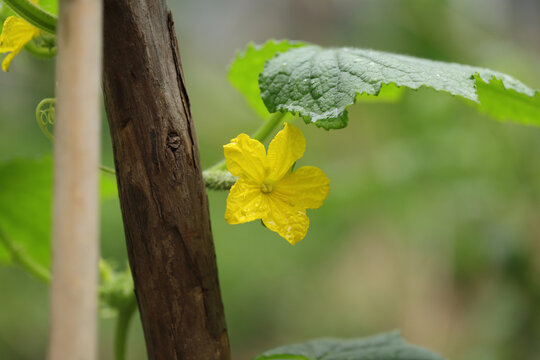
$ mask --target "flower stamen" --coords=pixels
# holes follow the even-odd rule
[[[267,194],[267,193],[271,193],[273,189],[273,183],[267,180],[265,180],[262,184],[260,190],[261,188],[261,192]]]

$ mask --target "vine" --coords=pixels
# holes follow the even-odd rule
[[[2,0],[7,5],[20,17],[24,19],[33,25],[42,30],[51,34],[55,34],[57,26],[57,17],[54,15],[42,9],[38,6],[28,0]]]

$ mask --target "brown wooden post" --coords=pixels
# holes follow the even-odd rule
[[[120,198],[130,262],[148,351],[149,359],[196,359],[200,360],[231,359],[220,290],[206,194],[201,169],[197,142],[191,115],[172,18],[165,0],[105,0],[104,19],[104,86],[106,106],[113,143]]]

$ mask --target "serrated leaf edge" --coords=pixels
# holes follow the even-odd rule
[[[303,107],[293,106],[285,104],[280,104],[275,106],[275,111],[286,112],[290,113],[294,116],[298,116],[302,118],[306,124],[312,123],[321,128],[326,130],[339,129],[346,127],[348,123],[348,108],[356,103],[358,96],[365,94],[372,96],[378,96],[383,85],[394,85],[398,88],[403,88],[416,91],[422,88],[431,89],[438,92],[443,92],[455,97],[481,105],[482,105],[478,97],[478,79],[489,85],[493,80],[500,81],[503,85],[506,91],[510,91],[528,96],[532,99],[537,96],[540,96],[540,91],[527,87],[532,91],[528,92],[519,91],[507,84],[505,79],[508,75],[489,69],[484,69],[500,75],[482,76],[481,71],[474,71],[469,78],[474,81],[473,85],[474,89],[475,99],[471,99],[459,94],[454,94],[446,90],[434,88],[433,86],[421,85],[416,88],[407,86],[399,86],[394,82],[385,82],[381,81],[373,84],[376,88],[376,92],[372,94],[367,92],[356,92],[353,101],[349,104],[343,107],[338,107],[320,114],[309,112],[305,112]],[[468,67],[481,70],[477,67],[451,62],[444,62],[420,58],[407,55],[388,53],[389,55],[400,56],[422,60],[427,60],[446,65],[455,65]],[[281,55],[287,52],[280,52],[273,58],[266,61],[264,69],[270,61],[275,60]],[[272,112],[264,98],[262,89],[260,89],[263,101],[269,112]],[[325,48],[307,43],[306,46],[311,46],[314,48],[323,49]],[[327,50],[355,49],[345,47],[343,48],[331,48]],[[259,85],[264,72],[264,71],[259,76]],[[323,124],[325,120],[329,122],[331,126]],[[294,50],[294,48],[287,50],[289,51]],[[372,50],[370,49],[359,49],[362,50]],[[340,122],[336,121],[341,117]],[[327,115],[334,115],[330,117]],[[377,52],[386,53],[381,51]]]

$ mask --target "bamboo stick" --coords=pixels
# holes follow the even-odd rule
[[[57,94],[57,119],[55,129],[55,147],[53,225],[53,252],[51,302],[51,325],[48,360],[97,360],[97,287],[98,277],[97,266],[99,253],[98,230],[98,169],[100,149],[100,117],[99,98],[101,77],[102,5],[100,0],[61,0],[58,31],[57,35],[58,53],[56,68]]]

